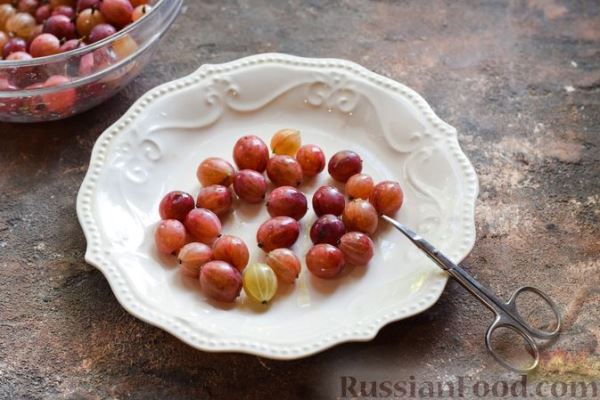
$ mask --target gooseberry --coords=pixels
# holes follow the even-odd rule
[[[256,235],[257,239],[258,247],[267,253],[277,248],[283,248],[292,246],[296,241],[299,235],[300,229],[300,224],[293,218],[285,216],[278,216],[270,219],[263,223],[259,228]]]
[[[152,8],[152,6],[144,4],[145,5],[140,5],[134,8],[134,9],[132,13],[132,21],[136,21],[140,19],[150,12]]]
[[[207,186],[216,184],[226,186],[232,185],[235,175],[235,171],[232,165],[227,161],[218,157],[209,157],[200,163],[197,169],[196,175],[198,179],[203,186]]]
[[[347,263],[353,265],[365,265],[369,263],[374,253],[374,246],[373,242],[366,234],[359,232],[348,232],[341,237],[338,247],[343,253]]]
[[[95,8],[86,8],[78,14],[76,20],[76,24],[77,32],[83,37],[87,37],[95,26],[106,23],[106,20],[100,11]]]
[[[221,185],[211,185],[200,188],[196,203],[197,207],[201,208],[205,208],[213,212],[220,217],[224,216],[231,210],[233,202],[233,196],[230,189]]]
[[[89,34],[88,39],[89,43],[94,43],[104,39],[116,33],[115,27],[109,24],[105,23],[101,23],[94,26],[91,30]]]
[[[29,48],[29,52],[32,57],[42,57],[51,55],[56,54],[60,52],[61,44],[59,39],[55,36],[51,34],[47,33],[42,33],[34,39],[31,43]]]
[[[18,51],[12,53],[8,56],[6,58],[7,61],[16,61],[29,60],[33,58],[30,54],[24,51]],[[38,83],[39,87],[43,87],[43,83]],[[35,87],[28,87],[29,89],[33,89]]]
[[[223,235],[216,240],[213,245],[213,255],[215,259],[224,261],[232,265],[240,271],[243,271],[248,263],[249,257],[249,252],[245,243],[241,238],[231,235]]]
[[[36,9],[34,15],[37,23],[41,24],[49,18],[52,14],[52,10],[50,6],[51,5],[45,4]]]
[[[129,56],[134,53],[138,49],[138,45],[136,41],[129,35],[125,35],[121,37],[114,40],[112,44],[112,49],[115,54],[117,59],[123,59]]]
[[[180,191],[171,191],[164,196],[159,205],[159,214],[162,219],[176,219],[182,222],[184,221],[186,216],[194,207],[194,199],[190,194]]]
[[[64,15],[71,19],[75,18],[75,11],[72,7],[65,5],[60,5],[52,10],[52,14],[50,15]]]
[[[235,174],[233,185],[235,192],[241,200],[251,203],[260,203],[265,197],[267,187],[266,180],[262,174],[254,170],[248,169],[244,169]]]
[[[129,0],[103,0],[100,4],[100,10],[108,21],[115,26],[119,27],[123,27],[133,21],[132,20],[133,7]]]
[[[276,274],[280,281],[287,283],[293,283],[299,275],[301,268],[301,262],[292,250],[285,248],[278,248],[269,252],[266,257],[266,262]]]
[[[243,274],[243,287],[246,294],[255,301],[260,303],[265,304],[275,296],[277,289],[277,277],[275,273],[268,264],[260,263],[254,263],[245,270]]]
[[[376,184],[369,198],[370,201],[380,215],[384,214],[392,217],[401,207],[403,202],[403,192],[398,182],[390,181],[384,181]]]
[[[276,188],[268,195],[266,204],[270,217],[283,216],[288,216],[293,218],[299,220],[307,213],[307,202],[306,198],[302,192],[295,188],[290,186],[282,186],[277,188]]]
[[[6,23],[11,17],[17,13],[17,10],[10,4],[0,4],[0,31],[4,31],[5,29]]]
[[[64,52],[73,50],[78,48],[82,46],[83,44],[81,40],[77,39],[70,39],[61,45],[60,50],[60,52]]]
[[[76,0],[50,0],[49,3],[52,8],[54,8],[58,7],[62,5],[65,5],[73,7],[75,6]]]
[[[294,156],[297,152],[301,145],[301,138],[300,131],[293,129],[282,129],[275,134],[272,138],[270,143],[272,152],[278,155],[283,155]]]
[[[358,154],[352,151],[346,150],[337,153],[331,158],[328,164],[328,173],[337,181],[345,183],[351,176],[360,173],[362,170],[362,160]]]
[[[76,97],[77,97],[75,89],[71,88],[66,88],[56,92],[52,92],[42,95],[42,98],[47,108],[50,112],[63,113],[73,109],[76,102]],[[48,88],[49,87],[66,85],[70,82],[69,78],[63,75],[55,75],[48,78],[42,87]]]
[[[93,8],[97,9],[99,5],[101,0],[78,0],[77,3],[77,12],[80,13],[85,10],[88,9]]]
[[[359,231],[371,235],[376,231],[378,224],[378,218],[377,211],[369,201],[361,199],[356,199],[349,202],[346,206],[343,213],[343,221],[348,231]]]
[[[25,12],[20,12],[15,14],[8,19],[5,24],[5,31],[25,39],[29,38],[30,35],[36,25],[36,21],[34,17],[30,14]]]
[[[38,0],[19,0],[18,5],[17,7],[19,11],[31,14],[34,14],[37,9],[40,5]]]
[[[302,170],[299,163],[293,157],[286,155],[275,155],[269,159],[266,168],[269,179],[277,186],[299,186],[302,182],[303,179]]]
[[[70,18],[64,15],[51,15],[45,22],[43,26],[43,32],[52,34],[58,38],[62,40],[66,40],[71,39],[75,37],[75,25]]]
[[[9,36],[4,31],[0,31],[0,49],[1,51],[5,43],[9,40]]]
[[[232,302],[239,296],[242,288],[242,277],[240,272],[235,268],[226,262],[218,260],[213,260],[203,265],[200,270],[200,282],[202,290],[207,296],[217,301]]]
[[[2,52],[3,57],[6,58],[11,54],[17,52],[26,52],[27,46],[27,42],[23,38],[17,37],[10,37],[6,42],[3,47]]]
[[[308,177],[313,177],[322,172],[324,168],[326,163],[324,154],[320,147],[312,144],[308,144],[303,146],[297,151],[296,155],[296,159],[300,165],[303,173],[303,176]]]
[[[345,225],[339,218],[331,214],[325,214],[317,219],[312,226],[310,230],[310,238],[314,244],[325,243],[333,245],[337,245],[340,239],[345,232]]]
[[[178,262],[182,273],[187,276],[198,279],[201,267],[208,262],[213,260],[213,254],[211,248],[206,244],[198,242],[192,242],[185,245],[179,250],[178,257]]]
[[[240,170],[245,169],[249,169],[264,173],[269,157],[269,151],[267,146],[259,137],[252,135],[247,135],[242,137],[235,143],[233,151],[233,160]]]
[[[212,244],[221,234],[221,223],[217,215],[211,211],[203,208],[195,208],[186,215],[184,222],[186,228],[193,238],[205,244]]]
[[[362,174],[356,174],[350,177],[346,183],[345,191],[351,200],[358,198],[368,200],[374,186],[373,180],[369,175],[360,173]]]
[[[338,191],[335,187],[329,186],[322,186],[313,194],[312,203],[313,209],[318,217],[325,214],[331,214],[337,216],[341,215],[343,213],[345,205],[345,199],[342,193]]]
[[[158,251],[164,254],[170,254],[174,255],[186,244],[186,231],[184,226],[180,221],[172,219],[162,220],[158,223],[155,233],[155,241]]]
[[[310,248],[306,256],[306,264],[309,271],[316,276],[320,278],[329,279],[336,277],[341,273],[344,267],[345,263],[344,255],[341,250],[334,246],[329,244],[317,244]]]

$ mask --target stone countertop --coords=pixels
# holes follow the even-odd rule
[[[299,399],[336,398],[354,393],[342,391],[344,382],[413,382],[421,387],[426,382],[456,381],[460,376],[490,384],[521,379],[497,365],[483,346],[483,336],[492,316],[455,283],[451,282],[436,305],[418,316],[386,326],[371,342],[343,344],[315,356],[295,361],[275,361],[242,354],[213,354],[194,350],[168,334],[134,318],[120,307],[101,273],[83,261],[85,241],[75,214],[75,200],[95,139],[143,93],[160,83],[188,74],[203,63],[219,63],[250,54],[275,51],[307,56],[347,58],[399,81],[421,93],[440,117],[458,129],[460,142],[478,172],[481,188],[476,210],[477,242],[464,264],[477,278],[505,297],[521,283],[533,283],[549,293],[561,307],[565,328],[559,341],[544,351],[543,365],[529,380],[600,380],[600,82],[600,3],[596,1],[525,0],[521,1],[411,1],[311,0],[304,2],[247,1],[188,1],[151,63],[135,81],[103,105],[65,121],[31,125],[0,124],[0,398],[190,398]]]

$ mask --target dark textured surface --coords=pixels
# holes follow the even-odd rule
[[[481,189],[477,207],[477,244],[465,262],[477,277],[505,296],[521,282],[535,283],[557,300],[566,320],[564,334],[547,352],[536,378],[600,380],[600,97],[600,3],[596,1],[435,1],[254,1],[189,1],[149,67],[121,93],[96,109],[66,121],[28,126],[0,124],[0,398],[251,398],[335,398],[341,396],[340,377],[348,374],[363,380],[438,380],[470,375],[490,381],[516,378],[496,365],[484,348],[481,340],[491,316],[453,282],[437,304],[424,314],[385,327],[372,342],[341,345],[316,356],[297,361],[279,362],[239,354],[212,354],[194,350],[173,337],[130,316],[119,306],[103,276],[83,261],[85,241],[75,215],[75,199],[95,139],[143,93],[158,84],[185,75],[204,63],[222,62],[258,52],[279,51],[301,55],[348,58],[420,91],[442,118],[458,129],[461,143],[479,173]]]

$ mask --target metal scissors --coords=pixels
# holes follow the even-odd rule
[[[488,350],[497,361],[505,367],[511,370],[523,373],[535,369],[539,363],[539,350],[536,340],[547,340],[556,337],[560,330],[561,323],[559,310],[553,301],[543,292],[535,287],[527,286],[521,287],[514,292],[507,302],[504,302],[488,289],[482,285],[458,265],[451,261],[430,243],[404,225],[385,215],[381,217],[391,224],[402,233],[440,267],[457,281],[495,314],[495,318],[487,330],[485,337],[485,343]],[[514,365],[499,354],[492,344],[492,338],[495,331],[500,328],[511,329],[523,338],[531,351],[533,360],[529,365],[523,367]],[[525,292],[533,294],[546,303],[554,315],[556,327],[552,330],[539,329],[526,322],[518,311],[516,302],[518,297]]]

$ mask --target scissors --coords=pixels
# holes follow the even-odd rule
[[[482,285],[458,265],[451,261],[430,243],[402,224],[384,214],[382,218],[391,224],[402,233],[440,267],[456,280],[466,289],[495,314],[495,318],[487,330],[485,337],[485,343],[488,350],[501,365],[513,371],[524,373],[534,370],[539,365],[539,350],[536,340],[547,340],[555,337],[559,334],[561,324],[559,310],[553,301],[543,292],[535,287],[527,286],[521,287],[514,292],[507,302],[504,302],[488,289]],[[523,367],[514,365],[499,354],[492,344],[492,338],[495,331],[500,328],[511,329],[523,338],[531,351],[533,359],[530,364]],[[556,319],[556,326],[554,330],[544,330],[536,328],[524,320],[518,311],[516,302],[518,297],[527,292],[533,294],[544,301],[550,308]]]

